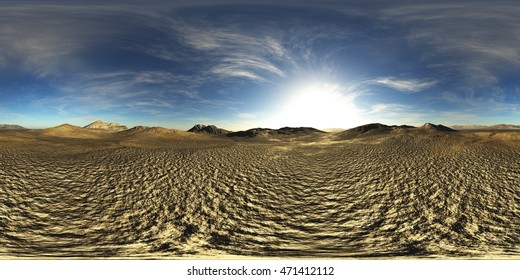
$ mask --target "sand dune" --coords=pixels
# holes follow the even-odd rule
[[[15,258],[79,257],[83,258],[108,257],[158,258],[204,256],[214,257],[236,255],[248,257],[377,258],[411,257],[452,258],[520,258],[520,143],[517,132],[507,132],[511,140],[472,132],[426,132],[422,129],[396,127],[384,133],[363,135],[350,139],[342,139],[341,134],[322,134],[313,138],[281,138],[275,142],[236,137],[222,137],[177,131],[159,137],[163,130],[140,127],[134,134],[104,133],[107,137],[92,138],[48,137],[32,132],[0,132],[0,257]],[[57,134],[83,133],[83,129],[69,125],[50,130]]]
[[[35,130],[46,136],[51,136],[69,138],[98,138],[102,136],[105,132],[103,131],[99,131],[88,129],[73,125],[67,124],[63,124],[58,126],[46,129],[40,130]]]

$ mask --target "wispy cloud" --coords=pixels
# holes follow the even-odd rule
[[[367,82],[380,85],[395,89],[396,90],[404,92],[416,92],[424,90],[433,87],[436,83],[435,81],[417,80],[412,79],[410,80],[405,80],[387,77],[382,78],[378,78]]]
[[[406,38],[410,44],[418,54],[425,65],[434,70],[438,71],[439,76],[465,87],[479,88],[497,84],[502,72],[520,68],[520,21],[517,16],[520,11],[520,7],[507,1],[481,2],[469,2],[455,1],[451,3],[441,2],[402,4],[381,11],[381,17],[386,21],[405,26],[408,31]]]
[[[24,5],[1,5],[0,10],[1,15],[0,22],[0,57],[13,63],[9,66],[17,70],[25,71],[33,74],[40,78],[47,77],[59,76],[68,71],[80,70],[81,62],[77,56],[78,52],[85,51],[98,42],[109,40],[125,32],[122,28],[115,26],[122,21],[130,21],[140,13],[130,9],[126,6],[74,5],[59,2],[44,4],[40,2],[28,3]],[[104,21],[103,17],[112,19]]]
[[[238,113],[237,116],[238,118],[245,119],[254,119],[258,117],[254,114],[250,113]]]
[[[490,88],[486,93],[482,94],[469,89],[465,91],[459,92],[446,91],[435,97],[434,99],[440,100],[447,103],[455,105],[466,110],[482,110],[482,112],[489,112],[493,111],[498,112],[520,112],[520,106],[518,103],[506,101],[507,94],[502,88],[496,87],[494,88]]]
[[[186,23],[174,22],[172,26],[187,45],[208,55],[208,63],[212,64],[209,68],[210,73],[222,78],[239,77],[261,82],[265,82],[271,80],[272,76],[279,77],[283,77],[287,74],[276,62],[287,58],[287,51],[277,39],[265,34],[257,34],[239,29],[236,25],[238,23],[233,23],[225,27],[213,27],[208,22]]]
[[[371,114],[385,113],[392,112],[397,112],[412,111],[413,107],[408,105],[392,103],[379,103],[372,105],[370,109],[364,113],[368,115]]]

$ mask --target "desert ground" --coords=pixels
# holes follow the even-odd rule
[[[140,127],[114,132],[65,125],[46,130],[0,131],[0,258],[234,258],[454,258],[459,259],[520,258],[520,131],[446,131],[423,128],[394,127],[382,130],[369,128],[336,133],[293,132],[282,134],[262,132],[252,137],[229,137],[156,128]]]

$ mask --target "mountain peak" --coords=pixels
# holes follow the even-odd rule
[[[96,120],[96,121],[84,127],[84,128],[91,129],[99,129],[113,131],[115,132],[129,129],[125,126],[117,123],[110,123],[104,122],[100,120]]]
[[[423,129],[431,130],[444,131],[456,131],[453,129],[448,127],[441,124],[437,125],[430,123],[426,123],[420,127]]]

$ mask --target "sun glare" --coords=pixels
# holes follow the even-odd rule
[[[277,116],[275,122],[279,126],[309,126],[321,129],[334,128],[347,128],[358,122],[358,111],[353,102],[357,95],[350,93],[344,93],[342,89],[338,84],[322,83],[315,83],[310,85],[300,86],[295,88],[281,106],[281,110]]]

